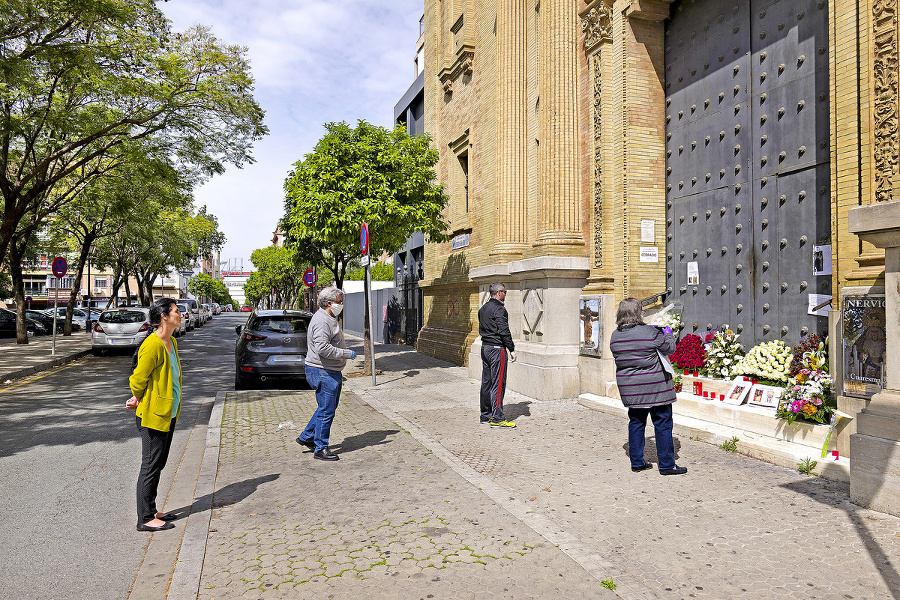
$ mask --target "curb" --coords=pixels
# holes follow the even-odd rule
[[[167,600],[195,600],[198,596],[203,564],[205,557],[218,464],[224,403],[227,392],[218,392],[211,412],[207,429],[206,444],[194,494],[196,503],[185,527],[183,538],[167,595]]]
[[[69,363],[79,359],[91,353],[91,348],[86,350],[78,351],[67,355],[54,358],[34,366],[20,369],[0,374],[0,382],[19,379]]]

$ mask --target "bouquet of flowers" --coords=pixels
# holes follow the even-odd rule
[[[742,345],[736,341],[738,337],[731,329],[717,332],[706,352],[706,367],[708,375],[715,378],[732,379],[732,370],[744,354]]]
[[[804,368],[804,354],[811,352],[822,353],[823,357],[827,357],[827,337],[825,340],[815,333],[808,336],[793,348],[793,357],[790,368],[790,376],[794,376]],[[828,372],[827,360],[822,359],[823,364],[821,369]]]
[[[680,316],[673,310],[673,305],[669,305],[658,312],[650,316],[647,322],[647,324],[659,327],[665,327],[667,326],[676,332],[682,327]]]
[[[824,349],[804,352],[801,361],[801,367],[795,375],[790,378],[785,392],[780,399],[779,406],[775,415],[792,423],[797,420],[820,423],[826,423],[830,421],[835,409],[833,384],[833,380],[823,368],[825,361]]]
[[[770,342],[763,343],[752,348],[731,370],[732,375],[740,375],[753,376],[779,384],[787,383],[790,364],[793,356],[790,348],[778,339]]]
[[[683,388],[683,382],[682,375],[676,374],[673,379],[674,387],[676,393],[681,392]]]
[[[704,346],[699,336],[690,334],[681,339],[677,344],[674,352],[669,356],[669,360],[677,367],[683,370],[703,370],[705,363],[705,358],[706,354]]]

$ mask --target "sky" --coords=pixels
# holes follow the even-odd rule
[[[323,124],[329,122],[366,120],[376,125],[393,126],[393,108],[414,81],[414,64],[423,0],[188,0],[171,0],[158,4],[178,32],[198,23],[209,27],[222,42],[246,47],[255,82],[254,98],[265,111],[270,134],[253,145],[256,163],[239,169],[232,166],[195,191],[195,207],[205,206],[216,216],[227,241],[221,253],[221,260],[243,261],[244,270],[251,270],[250,256],[253,250],[270,245],[278,221],[284,213],[283,184],[294,163],[310,152],[325,132]]]

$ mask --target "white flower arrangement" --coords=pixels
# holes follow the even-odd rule
[[[732,368],[731,375],[738,375],[755,376],[762,379],[783,383],[787,382],[793,356],[790,348],[778,339],[754,347]]]
[[[714,338],[706,350],[706,368],[709,377],[725,379],[730,379],[734,376],[733,370],[744,354],[743,347],[737,340],[739,335],[734,334],[730,329],[723,332],[717,332]]]
[[[649,318],[647,324],[659,327],[670,327],[674,332],[682,328],[680,316],[676,313],[667,307],[656,313]]]

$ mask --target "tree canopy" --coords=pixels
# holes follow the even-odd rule
[[[298,258],[302,263],[328,266],[334,274],[338,285],[342,285],[349,262],[360,257],[360,226],[365,221],[369,226],[370,255],[397,252],[413,232],[422,231],[432,240],[446,240],[447,223],[443,220],[442,213],[448,201],[442,185],[437,184],[434,168],[438,161],[438,152],[432,148],[430,136],[411,137],[400,127],[392,130],[360,120],[354,128],[344,122],[325,124],[326,135],[321,138],[312,152],[296,163],[285,183],[285,214],[282,223],[287,245],[296,249]]]

